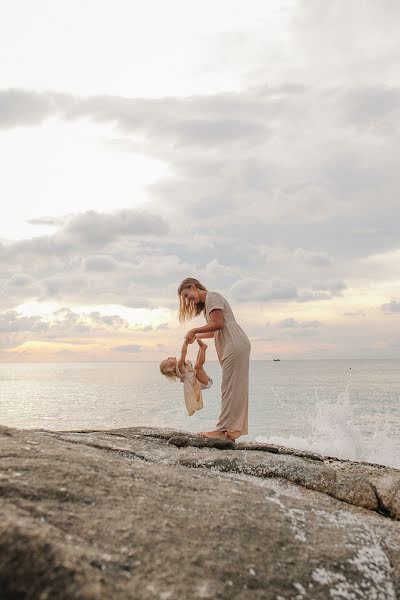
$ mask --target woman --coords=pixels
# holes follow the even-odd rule
[[[215,430],[199,433],[205,437],[235,439],[248,433],[249,362],[251,346],[249,339],[236,321],[228,301],[218,292],[209,291],[195,278],[185,278],[177,289],[180,302],[179,318],[180,322],[193,318],[203,312],[207,321],[207,325],[193,329],[187,332],[185,337],[190,344],[197,338],[214,338],[218,359],[222,369],[221,398],[221,413]]]

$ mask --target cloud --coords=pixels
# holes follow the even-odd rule
[[[104,325],[111,327],[114,329],[122,329],[129,328],[129,322],[117,315],[103,315],[96,311],[92,311],[87,315],[91,322],[95,324]]]
[[[141,211],[124,209],[111,214],[101,213],[91,210],[73,217],[63,228],[63,236],[69,237],[80,240],[89,245],[98,246],[102,246],[121,236],[127,236],[138,235],[142,236],[151,235],[162,235],[168,233],[168,228],[166,223],[161,216],[152,214],[147,214]]]
[[[393,300],[388,303],[384,303],[381,307],[382,310],[386,313],[400,313],[400,301]]]
[[[333,294],[337,295],[341,294],[343,290],[347,287],[343,281],[337,280],[326,280],[322,281],[315,281],[311,283],[311,288],[314,290],[318,290],[327,291]]]
[[[27,332],[42,332],[48,330],[48,326],[41,318],[36,316],[30,317],[19,316],[18,311],[8,311],[8,312],[0,314],[0,332],[5,333],[13,333],[26,331]]]
[[[117,261],[113,258],[109,256],[101,255],[91,255],[83,260],[84,268],[88,271],[99,271],[97,272],[114,271],[118,266]]]
[[[317,281],[311,282],[311,289],[297,289],[290,280],[277,279],[265,280],[253,278],[247,278],[233,284],[230,289],[230,293],[234,299],[244,302],[296,301],[301,302],[308,302],[318,300],[328,300],[336,296],[342,296],[347,286],[344,282],[336,280]]]
[[[299,328],[317,327],[321,325],[320,321],[316,320],[312,320],[304,321],[300,322],[293,318],[287,318],[277,323],[277,326],[281,328]]]
[[[299,321],[291,317],[290,317],[275,323],[276,327],[280,330],[279,336],[284,335],[282,336],[292,338],[313,337],[319,335],[322,323],[317,320],[309,320]],[[279,337],[274,338],[279,340]]]
[[[118,352],[137,353],[141,351],[142,346],[133,344],[129,345],[123,345],[110,348],[110,350]]]
[[[34,225],[61,226],[65,220],[65,217],[60,217],[45,216],[41,217],[28,219],[25,221],[29,224]]]
[[[40,280],[41,292],[42,292],[38,299],[40,301],[44,301],[50,299],[72,299],[73,295],[80,290],[82,292],[88,287],[88,282],[84,275],[66,273],[68,274],[52,275],[44,278]]]
[[[5,283],[5,287],[9,289],[15,289],[24,288],[24,289],[29,287],[34,283],[34,279],[30,275],[23,273],[16,273],[11,276]]]
[[[343,313],[343,316],[354,317],[362,316],[366,316],[366,312],[365,311],[360,309],[361,310],[350,311]]]
[[[162,241],[169,230],[169,226],[163,217],[144,210],[128,209],[107,214],[92,211],[59,220],[60,226],[53,234],[0,244],[0,308],[7,309],[32,299],[42,302],[49,299],[92,304],[99,301],[99,292],[104,303],[124,302],[128,306],[150,306],[148,295],[148,279],[153,277],[165,282],[171,277],[180,278],[190,266],[174,255],[162,251]],[[105,272],[109,275],[106,284],[103,276]],[[147,247],[157,248],[149,253]]]
[[[30,340],[58,343],[72,343],[76,345],[85,344],[87,339],[96,339],[96,336],[113,336],[129,331],[144,331],[148,328],[130,328],[129,322],[117,315],[102,315],[97,311],[93,311],[87,314],[81,314],[73,311],[67,307],[63,307],[54,311],[45,317],[40,315],[24,316],[16,310],[12,310],[0,313],[0,348],[14,348]]]
[[[297,72],[309,81],[326,83],[327,81],[348,84],[355,82],[390,81],[397,78],[395,69],[400,8],[397,2],[385,2],[385,10],[382,10],[382,4],[373,2],[353,3],[344,5],[340,0],[335,0],[324,6],[317,0],[301,0],[296,3],[296,8],[291,20],[291,43],[296,52],[291,61],[292,73]]]
[[[315,252],[308,250],[304,248],[297,248],[294,252],[294,259],[298,262],[302,262],[307,265],[314,267],[324,267],[332,265],[332,261],[326,252]]]
[[[331,300],[335,314],[344,317],[366,316],[356,298],[368,293],[368,282],[373,281],[375,297],[397,297],[398,225],[400,214],[397,154],[400,117],[400,90],[397,59],[399,3],[389,3],[384,10],[375,3],[344,5],[336,0],[322,8],[319,0],[301,0],[293,4],[287,37],[280,44],[272,43],[263,26],[208,36],[225,69],[240,69],[241,80],[234,90],[177,96],[173,94],[150,98],[112,94],[88,95],[10,88],[0,92],[0,126],[10,130],[16,127],[40,127],[47,118],[72,124],[86,119],[110,132],[102,140],[114,153],[141,154],[164,162],[170,174],[148,187],[145,208],[102,213],[97,210],[59,216],[43,216],[27,220],[30,224],[54,226],[53,234],[15,241],[0,241],[0,308],[5,311],[30,298],[85,304],[118,303],[130,307],[177,309],[176,287],[185,276],[195,275],[209,288],[223,292],[247,318],[250,303],[269,303],[268,311],[282,311],[273,329],[276,339],[312,335],[321,328],[311,311],[323,301],[328,314]],[[127,328],[113,316],[107,321],[94,312],[88,321],[70,318],[72,327]],[[388,320],[396,317],[398,300],[380,305]],[[359,320],[346,318],[342,346],[347,350],[346,336]],[[285,307],[301,307],[301,317],[285,317]],[[354,296],[356,300],[346,312],[343,304]],[[249,329],[259,327],[249,316]],[[213,53],[210,69],[218,63]],[[142,333],[151,332],[151,326],[143,326]],[[21,335],[24,328],[6,335]],[[372,319],[359,325],[372,327]]]
[[[389,199],[397,186],[397,166],[390,156],[383,156],[379,145],[371,144],[367,153],[358,135],[348,127],[357,117],[356,105],[363,97],[383,120],[394,111],[394,86],[360,83],[342,88],[337,86],[315,86],[289,82],[279,85],[258,85],[246,90],[200,96],[141,99],[103,95],[88,97],[43,91],[48,114],[69,121],[85,117],[114,124],[118,151],[143,152],[169,163],[175,175],[149,188],[152,199],[144,210],[127,209],[107,214],[92,210],[80,214],[40,218],[37,222],[58,226],[54,234],[0,245],[1,268],[0,307],[9,308],[27,298],[51,299],[80,302],[120,302],[130,307],[175,306],[175,284],[194,271],[215,289],[224,289],[235,301],[316,302],[341,296],[349,286],[344,277],[357,278],[361,271],[355,260],[398,243],[395,229],[398,207]],[[10,279],[17,268],[32,276],[30,289],[13,285]],[[230,119],[238,123],[235,133],[238,143],[226,145]],[[314,132],[292,143],[298,129],[300,116],[304,128]],[[197,124],[213,123],[213,134],[210,138],[207,128],[202,139]],[[388,150],[393,140],[388,132],[376,131],[371,135],[387,137]],[[380,190],[380,203],[374,201],[374,190]],[[28,102],[29,97],[24,89],[20,101]],[[13,287],[13,294],[5,293],[5,285]],[[164,291],[172,289],[171,298]],[[254,122],[260,135],[255,135]]]
[[[53,96],[44,93],[18,89],[0,90],[0,128],[10,128],[20,126],[27,126],[38,125],[46,118],[59,109],[53,99]]]
[[[271,281],[253,278],[247,278],[233,284],[230,290],[230,294],[234,300],[245,302],[268,302],[270,301],[296,299],[298,295],[296,288],[288,281],[282,280],[273,280]]]
[[[348,82],[345,86],[326,85],[316,86],[296,84],[257,86],[238,92],[228,92],[182,98],[170,97],[148,99],[126,98],[105,95],[89,97],[43,92],[51,115],[57,110],[57,117],[67,121],[85,117],[95,121],[113,123],[118,137],[109,141],[125,152],[140,152],[168,163],[175,175],[149,187],[154,215],[116,214],[112,219],[90,211],[71,219],[58,243],[67,245],[80,240],[90,246],[99,247],[121,236],[137,231],[154,235],[172,234],[188,226],[201,236],[212,226],[215,236],[225,237],[228,226],[235,238],[245,238],[261,245],[267,237],[270,246],[284,245],[291,253],[301,248],[310,253],[302,259],[312,266],[328,266],[334,256],[356,257],[395,248],[398,244],[394,223],[400,216],[400,207],[391,200],[397,189],[396,141],[393,128],[398,119],[394,112],[400,88],[383,83]],[[368,145],[364,144],[358,128],[365,129],[365,116],[358,108],[361,101],[368,107],[368,118],[375,123]],[[228,117],[236,124],[237,142],[226,147]],[[212,123],[212,138],[206,132],[201,137],[199,124]],[[294,144],[300,122],[308,133]],[[20,90],[26,100],[27,91]],[[387,126],[378,128],[378,121]]]

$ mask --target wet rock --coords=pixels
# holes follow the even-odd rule
[[[196,598],[245,599],[310,599],[341,598],[394,600],[400,592],[400,521],[399,498],[400,470],[329,458],[288,449],[211,439],[176,430],[138,427],[124,429],[64,431],[23,430],[0,427],[0,587],[2,599],[112,599]]]
[[[177,436],[173,436],[168,439],[168,443],[174,445],[178,447],[185,447],[189,446],[206,448],[233,449],[236,443],[227,439],[208,438],[200,436],[179,435]]]

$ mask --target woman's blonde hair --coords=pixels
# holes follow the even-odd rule
[[[200,283],[200,281],[194,278],[189,277],[184,279],[181,283],[178,288],[178,295],[180,303],[178,318],[180,323],[187,321],[198,315],[203,311],[205,311],[205,303],[200,302],[196,305],[194,302],[187,299],[182,296],[181,293],[183,289],[190,288],[191,284],[202,290],[207,291],[207,288]]]

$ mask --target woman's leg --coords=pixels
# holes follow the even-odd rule
[[[223,368],[221,388],[221,413],[217,425],[217,430],[224,431],[228,439],[235,439],[241,435],[248,435],[248,406],[249,384],[249,364],[250,348],[244,348],[243,351],[226,356],[223,362]]]
[[[197,379],[206,385],[208,382],[208,376],[205,371],[203,367],[206,357],[206,349],[208,346],[202,342],[198,338],[197,340],[200,346],[195,366],[196,371]],[[214,431],[200,432],[198,433],[203,437],[223,439],[227,439],[224,432],[216,430],[212,430]]]

